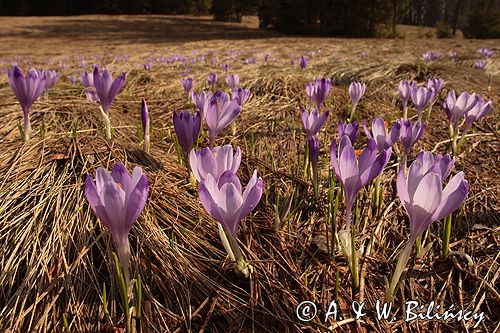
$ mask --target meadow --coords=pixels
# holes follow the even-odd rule
[[[125,332],[126,325],[115,275],[118,268],[112,257],[115,246],[110,233],[91,208],[85,194],[85,178],[99,167],[111,170],[116,163],[123,163],[130,173],[138,165],[147,176],[149,189],[146,206],[130,231],[130,270],[142,280],[142,308],[135,329],[144,332],[459,332],[495,332],[500,328],[498,280],[500,269],[499,88],[499,40],[427,39],[422,29],[404,27],[405,39],[352,39],[292,37],[256,29],[254,20],[246,19],[243,24],[218,23],[204,17],[172,16],[75,16],[77,17],[0,18],[0,323],[0,332]],[[360,126],[355,148],[362,149],[368,140],[363,130],[363,119],[370,129],[374,118],[381,117],[392,127],[403,114],[397,86],[402,79],[425,85],[430,78],[444,79],[444,87],[430,111],[423,111],[427,129],[408,156],[408,167],[422,150],[438,154],[450,154],[449,121],[442,105],[449,91],[476,93],[494,105],[488,113],[472,125],[460,150],[454,154],[455,162],[451,176],[463,171],[469,188],[465,201],[453,215],[448,255],[442,256],[444,220],[434,221],[421,238],[417,256],[414,247],[406,277],[394,294],[394,320],[377,320],[375,308],[378,300],[383,301],[388,282],[409,234],[409,220],[398,196],[396,180],[404,148],[397,142],[379,180],[381,201],[377,210],[372,209],[375,181],[360,189],[353,211],[359,282],[353,289],[350,266],[334,235],[346,225],[342,190],[330,163],[330,146],[334,138],[338,144],[337,122],[350,119],[349,85],[353,82],[366,82],[366,92],[356,107],[355,117]],[[174,110],[195,112],[195,106],[180,82],[181,78],[193,78],[193,91],[228,90],[222,65],[227,63],[227,74],[239,74],[239,85],[251,92],[238,117],[215,137],[215,146],[230,144],[241,149],[241,163],[237,175],[245,188],[255,169],[263,181],[263,192],[259,203],[240,224],[236,239],[250,267],[245,277],[236,270],[221,241],[218,223],[202,206],[188,160],[183,158],[172,120]],[[26,74],[30,68],[55,70],[60,76],[58,82],[30,108],[31,138],[24,143],[19,131],[24,114],[11,88],[7,72],[17,64]],[[319,78],[330,78],[333,86],[322,108],[331,111],[317,138],[319,148],[317,188],[311,184],[313,177],[307,162],[308,139],[301,118],[301,107],[311,108],[305,85]],[[95,64],[109,70],[114,77],[126,71],[126,82],[109,109],[113,137],[107,140],[99,104],[87,99],[79,72],[93,72]],[[405,321],[404,303],[411,300],[485,314],[483,322],[427,319]],[[141,122],[141,99],[147,100],[151,125],[149,153],[143,150]],[[302,301],[314,302],[320,315],[308,321],[298,319],[296,308]],[[355,321],[351,306],[353,302],[364,303],[366,315]],[[332,300],[338,305],[338,318],[323,320]],[[429,51],[440,52],[439,59],[425,63],[421,55]],[[480,47],[494,49],[495,55],[484,59],[476,50]],[[205,124],[197,148],[210,145]],[[214,89],[206,82],[209,72],[219,75]],[[415,121],[418,115],[410,106],[407,117]],[[308,58],[308,66],[301,70],[299,57]],[[479,70],[475,64],[483,58],[485,66]]]

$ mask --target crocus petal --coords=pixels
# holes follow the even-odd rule
[[[442,200],[439,206],[434,213],[432,219],[437,221],[449,215],[459,208],[462,203],[467,195],[469,190],[469,186],[467,180],[465,180],[463,172],[459,172],[449,181],[447,185],[444,189],[442,193]]]

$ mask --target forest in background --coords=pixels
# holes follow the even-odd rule
[[[243,15],[258,15],[261,28],[273,29],[290,34],[303,34],[333,36],[372,37],[398,37],[397,24],[437,27],[437,37],[451,37],[459,29],[463,31],[465,38],[500,38],[500,0],[319,0],[312,2],[308,0],[132,0],[85,0],[81,1],[61,0],[26,0],[19,2],[0,0],[0,14],[10,16],[34,16],[100,14],[176,14],[213,15],[215,20],[240,22]]]

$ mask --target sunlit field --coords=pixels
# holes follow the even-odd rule
[[[0,332],[423,332],[494,332],[499,330],[500,221],[499,40],[426,39],[424,29],[400,27],[405,39],[348,39],[292,37],[256,29],[256,18],[244,18],[243,24],[216,23],[207,18],[163,16],[72,16],[36,18],[0,18]],[[8,78],[20,79],[16,64],[23,74],[48,78],[47,72],[28,72],[30,68],[56,71],[60,79],[28,108],[29,128],[24,125],[23,109]],[[107,111],[99,83],[107,73],[122,83]],[[112,226],[121,215],[133,227],[120,238]],[[384,301],[392,301],[391,316],[379,318],[377,310]],[[409,301],[418,302],[419,318],[408,317]],[[119,167],[125,165],[117,179],[101,172]],[[213,94],[197,105],[193,93],[199,98],[202,91]],[[231,149],[225,161],[214,162],[224,149]],[[443,89],[436,88],[428,79],[443,79]],[[408,135],[412,144],[402,143],[403,127]],[[121,194],[126,205],[120,209],[115,196]],[[86,71],[94,84],[81,84]],[[445,320],[439,316],[444,310],[455,315]],[[405,104],[398,87],[409,94]],[[213,115],[226,107],[229,114]],[[131,208],[136,210],[135,218],[128,218]],[[354,310],[361,303],[362,316]]]

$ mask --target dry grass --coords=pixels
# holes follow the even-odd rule
[[[367,93],[358,111],[362,118],[371,119],[377,115],[393,120],[399,115],[395,92],[399,79],[424,80],[433,74],[446,80],[446,89],[474,91],[494,101],[495,107],[475,129],[464,153],[458,157],[455,170],[464,170],[471,187],[459,224],[453,226],[451,250],[455,253],[447,259],[439,259],[442,222],[432,225],[427,242],[432,244],[426,256],[415,261],[403,288],[397,293],[396,308],[409,299],[483,312],[487,316],[477,331],[490,332],[498,331],[500,296],[498,292],[499,260],[499,175],[498,57],[489,63],[485,73],[472,69],[477,46],[496,46],[498,41],[438,40],[354,40],[283,37],[256,31],[248,25],[210,23],[206,18],[92,16],[64,18],[3,18],[0,23],[0,64],[7,66],[16,61],[25,69],[28,60],[17,56],[31,56],[34,65],[57,69],[64,74],[46,101],[42,99],[34,105],[31,116],[34,133],[44,124],[46,131],[44,140],[35,135],[27,144],[21,144],[16,126],[22,115],[4,74],[0,78],[0,245],[0,332],[62,332],[65,317],[72,332],[117,332],[123,325],[110,255],[114,247],[106,230],[91,212],[83,193],[84,176],[101,165],[109,168],[120,160],[130,168],[139,164],[149,176],[150,197],[145,210],[131,232],[134,271],[143,277],[145,296],[142,327],[144,332],[325,332],[329,326],[339,331],[450,331],[473,331],[471,322],[420,321],[405,323],[399,310],[396,321],[377,321],[372,311],[360,321],[349,320],[324,323],[321,317],[307,324],[296,320],[295,306],[306,299],[317,303],[322,318],[331,300],[338,299],[343,318],[351,318],[350,301],[364,301],[371,310],[384,293],[384,279],[394,268],[395,258],[409,231],[394,188],[395,163],[390,163],[383,180],[385,196],[382,218],[372,217],[369,207],[371,190],[364,190],[360,195],[357,248],[363,250],[361,291],[352,295],[348,267],[340,254],[327,255],[325,240],[327,205],[328,148],[347,102],[346,89],[351,79],[368,82]],[[184,66],[154,63],[151,73],[140,68],[152,53],[155,57],[179,54],[190,56],[193,49],[209,54],[207,65],[192,64],[196,89],[204,87],[207,72],[221,70],[210,62],[213,52],[230,63],[230,72],[240,74],[242,84],[254,94],[238,119],[235,137],[228,130],[218,142],[242,146],[244,159],[239,175],[246,181],[255,167],[266,183],[266,194],[253,215],[244,221],[238,238],[255,271],[249,280],[237,279],[219,241],[216,224],[200,206],[195,189],[189,185],[186,167],[178,163],[172,138],[171,110],[191,108],[179,83]],[[321,76],[335,79],[333,95],[328,102],[333,111],[321,139],[322,200],[314,202],[308,179],[303,178],[296,160],[303,155],[304,142],[298,107],[306,102],[304,83]],[[71,86],[66,76],[79,71],[80,56],[103,56],[87,63],[98,62],[117,70],[128,68],[127,83],[112,107],[111,117],[115,132],[112,142],[104,141],[98,109],[83,98],[81,86]],[[445,154],[447,126],[442,108],[435,106],[427,132],[416,149],[432,149]],[[141,152],[136,133],[141,97],[149,101],[154,127],[151,154]],[[446,53],[453,48],[460,53],[459,65],[446,60],[433,64],[427,74],[416,65],[418,57],[429,49]],[[294,188],[296,196],[289,221],[276,231],[272,205]],[[320,49],[321,53],[312,58],[310,68],[303,72],[288,65],[289,57]],[[111,320],[104,319],[101,296],[102,284],[106,283],[111,305]],[[263,53],[271,51],[277,63],[261,63]],[[259,59],[259,65],[244,65],[242,60],[253,55]],[[229,49],[244,51],[234,60],[224,53]],[[130,55],[130,61],[113,61],[113,55]],[[488,74],[494,75],[491,90],[487,92]],[[57,61],[64,60],[70,67],[61,71]],[[255,138],[254,152],[249,141],[252,134]],[[370,51],[365,59],[358,55],[364,50]],[[341,211],[336,223],[344,224]],[[70,134],[76,127],[79,135]]]

